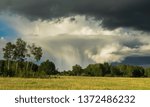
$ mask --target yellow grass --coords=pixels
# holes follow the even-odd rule
[[[64,77],[52,78],[47,79],[27,78],[0,78],[0,89],[3,90],[82,90],[80,89],[85,90],[149,90],[150,88],[150,78],[124,78],[106,77],[68,77],[62,76]]]

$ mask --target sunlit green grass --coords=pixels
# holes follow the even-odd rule
[[[64,77],[51,78],[47,79],[27,78],[0,78],[0,89],[3,90],[82,90],[80,89],[87,90],[125,90],[150,90],[150,78],[124,78],[106,77],[76,77],[62,76]]]

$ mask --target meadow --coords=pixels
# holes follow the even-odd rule
[[[58,77],[53,77],[45,79],[35,78],[5,78],[1,77],[0,80],[0,90],[150,90],[150,78],[131,78],[113,77],[91,77],[73,76],[62,76]]]

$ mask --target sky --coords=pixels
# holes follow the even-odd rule
[[[0,50],[5,46],[5,43],[9,41],[14,42],[17,38],[21,38],[30,43],[35,43],[43,48],[44,54],[42,60],[49,59],[54,62],[59,70],[71,69],[72,66],[76,64],[82,65],[84,67],[92,63],[102,63],[106,62],[113,63],[121,63],[139,65],[150,65],[150,16],[149,12],[150,8],[150,0],[0,0]],[[2,51],[0,51],[0,57],[2,58]]]

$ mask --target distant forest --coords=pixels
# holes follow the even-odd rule
[[[90,64],[85,68],[83,68],[79,65],[74,65],[71,70],[59,72],[58,70],[53,62],[49,60],[47,60],[38,64],[36,63],[40,61],[43,54],[42,48],[35,45],[36,44],[28,45],[25,41],[20,38],[18,38],[15,43],[8,42],[3,49],[3,59],[5,60],[0,60],[0,76],[3,77],[25,77],[30,78],[28,77],[37,78],[47,78],[51,76],[51,75],[70,76],[90,76],[109,77],[150,77],[150,68],[145,68],[141,66],[123,65],[125,64],[115,65],[115,66],[108,63],[98,64]]]

